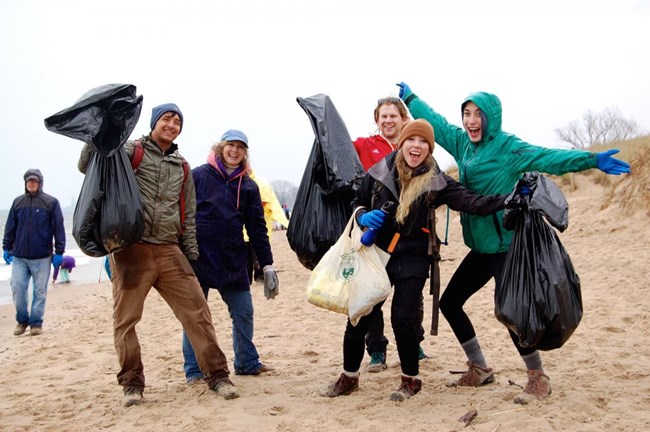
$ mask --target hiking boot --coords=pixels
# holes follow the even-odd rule
[[[419,347],[418,356],[418,360],[422,360],[430,358],[424,351],[421,345]]]
[[[210,385],[210,389],[215,392],[218,396],[222,397],[226,400],[234,399],[239,397],[239,394],[236,389],[233,383],[227,378],[219,381],[215,383]]]
[[[199,384],[203,382],[204,380],[204,376],[202,375],[196,375],[194,376],[188,377],[186,378],[186,382],[188,386],[194,386]]]
[[[462,374],[458,380],[453,380],[445,384],[448,387],[465,386],[476,387],[495,382],[493,371],[490,367],[483,367],[468,360],[467,364],[468,370]]]
[[[401,378],[401,385],[399,389],[394,392],[390,395],[390,400],[395,401],[403,401],[412,397],[420,391],[422,387],[422,380],[402,375]]]
[[[550,378],[540,370],[527,370],[528,382],[523,392],[514,398],[513,402],[519,404],[525,405],[534,400],[540,400],[545,398],[551,394]]]
[[[27,324],[22,324],[18,323],[13,333],[16,337],[25,333],[28,326]]]
[[[381,352],[375,352],[370,354],[370,361],[366,368],[367,372],[376,373],[387,369],[386,360],[386,354]]]
[[[344,395],[348,395],[357,390],[359,386],[359,377],[350,377],[342,372],[337,381],[320,390],[318,395],[325,397],[335,397]]]
[[[31,326],[30,331],[30,336],[34,336],[41,335],[43,332],[42,326]]]
[[[134,387],[124,387],[123,406],[125,407],[129,407],[133,405],[139,405],[143,400],[143,389]]]

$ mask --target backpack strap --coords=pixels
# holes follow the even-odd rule
[[[184,190],[189,174],[189,165],[187,161],[183,160],[182,166],[183,170],[183,181],[179,199],[181,229],[181,236],[185,228],[185,197]],[[139,167],[144,157],[144,147],[141,140],[134,140],[134,151],[131,156],[130,160],[132,168],[137,175],[138,166]]]
[[[142,161],[144,156],[144,147],[141,140],[135,140],[134,145],[134,151],[131,156],[130,160],[132,169],[136,172]]]

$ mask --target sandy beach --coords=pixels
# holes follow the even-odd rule
[[[231,376],[242,397],[228,401],[219,399],[203,385],[187,386],[182,370],[181,327],[155,289],[148,296],[143,319],[138,327],[147,382],[144,404],[127,408],[121,406],[122,391],[115,378],[118,368],[112,337],[112,306],[110,282],[74,284],[50,291],[42,336],[12,336],[15,325],[13,305],[0,305],[0,359],[4,372],[0,378],[0,430],[5,431],[283,431],[541,431],[650,431],[650,325],[650,215],[647,208],[626,209],[614,200],[601,210],[607,191],[587,176],[576,176],[577,190],[565,192],[570,205],[570,225],[560,237],[581,279],[584,313],[580,326],[562,349],[542,353],[545,369],[551,380],[553,392],[548,399],[521,406],[511,401],[526,382],[525,369],[503,326],[494,318],[493,284],[488,285],[465,306],[474,323],[488,362],[496,373],[496,383],[479,388],[447,388],[443,384],[452,377],[448,371],[464,369],[465,356],[442,315],[439,336],[426,336],[423,346],[430,358],[421,363],[422,392],[402,403],[389,401],[389,394],[399,386],[400,368],[389,319],[390,308],[384,307],[388,345],[388,370],[374,374],[361,372],[360,390],[348,396],[329,399],[318,396],[318,389],[334,380],[341,371],[344,316],[317,308],[306,301],[305,287],[311,273],[300,265],[282,230],[273,232],[272,245],[281,285],[279,297],[272,301],[265,300],[261,283],[253,284],[256,329],[255,340],[262,360],[277,370],[261,376]],[[462,243],[458,214],[452,213],[448,246],[442,248],[442,289],[468,249]],[[209,301],[220,346],[232,362],[231,325],[225,306],[215,291]],[[457,419],[474,408],[479,414],[467,427]],[[431,297],[425,294],[425,329],[431,317]],[[444,233],[444,217],[441,213],[438,229]]]

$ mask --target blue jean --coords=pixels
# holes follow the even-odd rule
[[[46,303],[47,291],[51,267],[51,257],[39,259],[26,259],[14,257],[12,264],[11,286],[13,299],[16,310],[16,321],[20,324],[32,326],[42,326]],[[33,296],[30,312],[28,303],[29,285],[30,279],[32,280],[33,290]]]
[[[253,374],[262,366],[257,350],[253,342],[254,322],[253,317],[254,313],[251,292],[247,290],[217,289],[227,306],[232,322],[232,333],[234,356],[234,369],[236,374],[241,375]],[[182,344],[184,359],[184,369],[187,382],[203,376],[198,366],[194,351],[191,344],[184,331]],[[207,291],[204,287],[204,291],[207,299]]]

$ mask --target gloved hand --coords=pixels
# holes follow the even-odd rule
[[[13,260],[13,256],[11,254],[9,250],[4,250],[3,257],[6,264],[6,265],[10,265],[11,264]]]
[[[279,293],[279,280],[277,274],[272,265],[267,265],[263,267],[264,281],[264,292],[266,299],[274,299]]]
[[[395,84],[400,88],[399,93],[399,97],[403,100],[405,100],[411,93],[412,95],[412,91],[410,88],[406,83],[402,82]]]
[[[618,175],[625,173],[630,173],[630,165],[626,162],[612,157],[610,156],[619,152],[619,149],[611,149],[604,152],[597,153],[596,156],[597,166],[599,169],[607,174]]]
[[[386,215],[383,211],[379,210],[374,210],[367,212],[358,217],[358,222],[360,226],[365,227],[376,229],[380,228],[383,225]]]
[[[52,258],[52,265],[56,268],[60,267],[63,261],[63,255],[61,254],[54,254]]]

